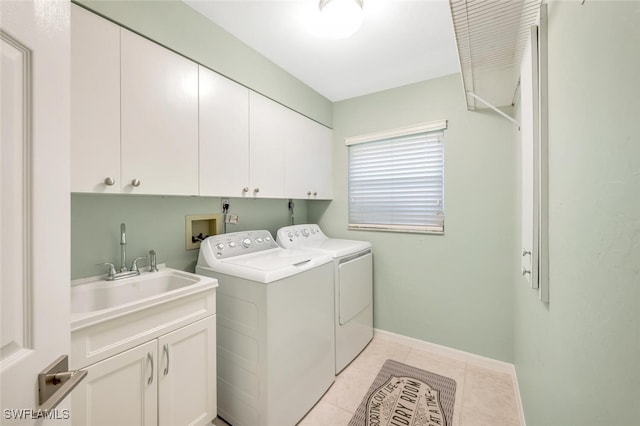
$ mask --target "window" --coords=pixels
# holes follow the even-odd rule
[[[348,148],[349,229],[360,229],[444,234],[444,131],[447,126],[446,120],[411,127],[355,137],[347,138],[345,142]]]

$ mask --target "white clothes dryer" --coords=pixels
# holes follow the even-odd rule
[[[300,250],[284,249],[278,246],[268,231],[246,231],[212,236],[202,242],[196,269],[198,274],[217,278],[219,285],[217,292],[217,387],[218,415],[234,426],[273,426],[294,425],[308,412],[327,390],[335,379],[333,307],[333,268],[330,256]]]
[[[277,231],[277,241],[279,245],[285,248],[305,249],[330,255],[334,260],[335,312],[335,330],[336,350],[335,357],[337,374],[343,369],[363,350],[373,337],[373,264],[371,243],[364,241],[349,240],[328,238],[322,231],[316,223],[283,227]]]

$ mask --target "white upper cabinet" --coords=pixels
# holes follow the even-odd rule
[[[197,64],[127,30],[121,29],[121,140],[122,192],[129,193],[179,195],[198,195],[198,68]]]
[[[286,162],[285,191],[288,198],[307,199],[332,199],[332,131],[324,126],[313,121],[293,111],[288,111],[285,128],[286,136],[285,156]]]
[[[286,119],[287,109],[281,105],[265,97],[254,92],[250,92],[250,153],[249,157],[250,175],[250,184],[247,197],[285,198],[285,158],[284,127]]]
[[[200,148],[199,159],[200,195],[207,196],[245,196],[249,188],[249,89],[203,67],[199,67],[199,144]]]
[[[120,27],[72,3],[71,8],[72,19],[71,32],[71,192],[120,192],[121,185],[120,178]]]
[[[71,192],[220,196],[258,198],[332,199],[332,131],[325,127],[263,96],[161,46],[114,24],[76,5],[72,5],[71,76]]]

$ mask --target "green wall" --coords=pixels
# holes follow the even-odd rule
[[[538,301],[536,292],[518,285],[515,294],[515,362],[528,426],[607,425],[640,425],[640,234],[640,2],[587,1],[582,7],[579,2],[550,2],[549,7],[549,135],[550,304],[546,306]]]
[[[170,0],[146,0],[142,1],[126,0],[99,1],[89,0],[74,0],[75,2],[165,46],[203,65],[327,126],[332,128],[332,103],[278,66],[219,27],[180,1]]]
[[[221,199],[211,197],[177,197],[89,194],[71,194],[71,279],[99,275],[106,272],[105,267],[96,265],[103,262],[110,262],[120,266],[120,223],[125,223],[127,230],[127,262],[138,256],[148,256],[148,250],[155,249],[159,263],[166,263],[168,267],[194,272],[199,250],[185,250],[185,216],[197,214],[215,214],[221,212]],[[280,227],[289,225],[288,200],[254,199],[238,199],[230,198],[230,213],[239,216],[240,222],[236,225],[227,225],[227,232],[255,229],[267,229],[274,235]],[[303,223],[307,217],[307,201],[295,201],[296,223]],[[148,260],[139,264],[147,266]]]
[[[516,153],[511,123],[492,112],[470,112],[466,110],[460,76],[456,74],[370,95],[334,103],[334,199],[332,203],[312,203],[309,207],[309,220],[320,224],[330,236],[372,241],[374,249],[374,327],[505,361],[512,361],[513,271],[517,261],[516,236],[516,189],[518,177],[514,160]],[[343,141],[345,137],[437,120],[448,119],[448,128],[445,133],[445,236],[347,230],[347,151]]]

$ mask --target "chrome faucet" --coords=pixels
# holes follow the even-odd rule
[[[126,228],[125,223],[121,223],[120,232],[121,260],[121,265],[120,272],[124,272],[128,271],[127,267],[126,266]]]
[[[124,223],[122,223],[120,229],[121,262],[120,272],[116,272],[115,266],[113,263],[107,262],[99,264],[100,265],[109,266],[109,271],[106,280],[111,281],[133,276],[140,275],[140,272],[137,263],[140,260],[146,259],[146,257],[137,257],[132,260],[130,268],[127,268],[126,263],[126,227]]]

